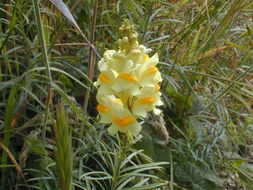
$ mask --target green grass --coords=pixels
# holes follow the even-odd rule
[[[251,190],[253,186],[252,166],[253,124],[253,93],[252,44],[253,30],[251,18],[253,2],[245,0],[210,1],[176,0],[167,1],[163,0],[117,1],[113,0],[63,1],[70,11],[60,10],[49,1],[2,0],[0,4],[0,155],[0,171],[1,189],[36,189],[51,190],[55,189],[114,190],[126,189],[179,190]],[[140,136],[128,143],[123,135],[113,136],[108,134],[106,125],[99,124],[96,108],[96,88],[92,86],[98,75],[97,63],[106,49],[117,49],[118,28],[126,17],[134,24],[139,34],[139,42],[152,49],[150,55],[158,52],[160,61],[158,65],[163,77],[161,87],[163,103],[163,115],[156,117],[151,114],[142,123],[143,129]],[[66,137],[55,130],[56,126],[65,126]],[[64,160],[60,154],[72,155],[71,159]],[[64,180],[68,185],[59,186],[66,175],[68,179]],[[60,100],[65,109],[56,108]]]

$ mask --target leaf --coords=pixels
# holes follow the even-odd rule
[[[198,43],[200,36],[202,28],[200,27],[198,31],[195,36],[190,49],[189,50],[188,60],[188,64],[191,64],[194,57],[194,53],[195,54]]]
[[[164,36],[157,38],[154,39],[146,42],[146,44],[155,43],[153,42],[161,41],[170,37],[170,35],[165,35],[167,36]]]
[[[25,179],[25,178],[22,173],[22,171],[20,167],[12,153],[11,153],[7,147],[5,147],[0,141],[0,146],[3,150],[8,156],[12,162],[15,166],[17,171],[19,172],[23,179]]]
[[[7,105],[6,110],[4,125],[4,132],[3,143],[3,147],[6,147],[7,149],[8,150],[10,142],[11,133],[12,133],[11,127],[12,119],[14,114],[14,110],[16,101],[16,94],[18,90],[18,88],[17,86],[13,86],[10,92]],[[2,160],[2,164],[7,164],[7,157],[6,153],[3,153],[1,158]]]
[[[203,171],[204,175],[204,178],[208,180],[213,183],[214,183],[219,186],[222,187],[225,180],[218,177],[213,173],[212,172],[208,172],[204,173]]]
[[[7,81],[1,82],[0,83],[0,91],[1,91],[6,88],[12,86],[16,84],[19,79],[18,77]]]
[[[62,0],[48,0],[53,4],[57,7],[57,8],[67,19],[67,20],[73,24],[75,28],[77,28],[82,34],[82,32],[75,20],[72,15],[68,8]]]
[[[59,80],[60,81],[64,84],[69,88],[73,89],[74,87],[74,85],[71,81],[66,75],[60,74],[58,78]]]
[[[124,190],[146,190],[155,188],[160,187],[162,187],[166,185],[166,183],[155,183],[151,184],[139,187],[133,187],[121,189]]]

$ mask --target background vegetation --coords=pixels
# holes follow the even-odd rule
[[[252,163],[253,153],[253,81],[252,48],[253,40],[252,10],[253,2],[249,0],[184,0],[180,1],[176,0],[69,0],[63,1],[71,11],[73,17],[64,9],[53,5],[57,0],[44,1],[2,0],[0,5],[0,150],[1,190],[10,189],[21,190],[25,189],[62,190],[78,189],[93,190],[114,190],[165,189],[178,190],[182,189],[195,190],[253,190],[253,167]],[[117,49],[118,29],[125,17],[134,23],[139,34],[139,42],[153,50],[150,54],[158,51],[160,60],[159,67],[163,76],[162,90],[164,103],[163,114],[157,117],[153,115],[142,121],[143,130],[140,136],[128,143],[123,135],[113,136],[106,131],[107,127],[98,123],[95,98],[96,90],[92,85],[97,76],[97,61],[106,49]]]

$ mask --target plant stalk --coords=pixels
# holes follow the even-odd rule
[[[89,66],[89,77],[91,81],[93,80],[95,64],[96,57],[95,53],[92,48],[90,48],[89,61],[88,68]],[[97,12],[98,2],[99,1],[95,0],[95,2],[93,10],[93,16],[91,32],[91,44],[94,44],[95,38],[95,30],[96,20]],[[89,87],[86,92],[84,102],[84,107],[83,107],[85,114],[87,111],[88,103],[90,95],[90,89],[92,86],[89,82],[88,87]]]
[[[48,96],[47,105],[46,109],[45,120],[44,124],[42,128],[42,139],[44,142],[46,134],[46,129],[49,112],[50,105],[51,101],[51,95],[52,79],[50,68],[50,64],[48,55],[47,50],[43,27],[41,16],[39,8],[39,0],[33,0],[33,4],[35,13],[35,16],[37,23],[38,34],[40,43],[42,47],[42,54],[44,58],[46,70],[49,81],[50,87],[49,85]]]

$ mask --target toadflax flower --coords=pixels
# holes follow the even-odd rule
[[[127,20],[125,20],[119,30],[123,37],[118,40],[119,50],[108,50],[104,52],[103,58],[99,61],[98,66],[100,72],[98,76],[98,80],[93,84],[98,87],[97,98],[97,103],[98,101],[97,109],[100,115],[100,123],[110,124],[108,131],[113,134],[120,132],[135,136],[138,135],[141,130],[141,125],[137,122],[138,117],[146,117],[148,111],[154,111],[152,112],[157,115],[162,111],[156,107],[163,105],[161,100],[160,85],[158,84],[162,82],[161,74],[156,66],[159,61],[157,53],[150,57],[146,53],[147,50],[145,46],[138,44],[138,34],[134,30],[134,26]]]

